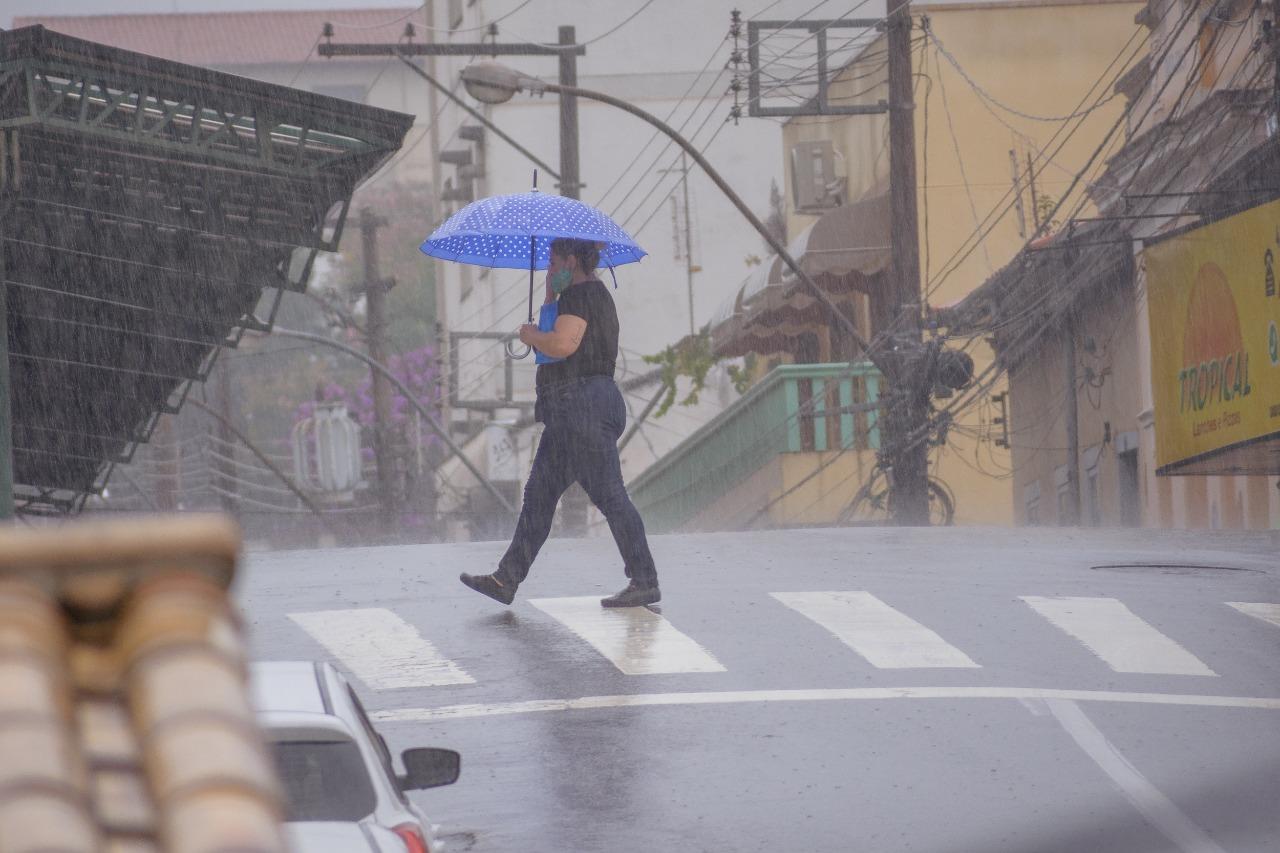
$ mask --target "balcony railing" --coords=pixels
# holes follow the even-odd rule
[[[775,369],[717,417],[664,456],[628,485],[628,490],[650,530],[674,530],[729,493],[737,485],[781,453],[825,452],[838,449],[875,450],[880,443],[875,411],[838,411],[878,400],[882,376],[870,363],[785,365]]]

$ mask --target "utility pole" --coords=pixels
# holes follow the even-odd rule
[[[1031,153],[1028,150],[1027,157],[1027,170],[1029,190],[1031,195],[1033,220],[1037,234],[1039,233],[1041,222],[1039,200],[1036,187],[1035,178],[1034,165]]]
[[[236,438],[230,427],[233,421],[232,407],[231,366],[230,360],[224,356],[217,368],[217,407],[222,417],[215,420],[215,432],[218,437],[218,453],[230,460],[235,458]],[[237,489],[234,477],[236,473],[231,462],[221,459],[215,459],[214,469],[218,473],[219,485],[224,493],[219,495],[219,500],[224,512],[234,516],[238,509]]]
[[[1059,518],[1059,525],[1075,526],[1080,524],[1081,517],[1079,425],[1078,427],[1076,349],[1075,343],[1076,325],[1073,314],[1068,313],[1065,326],[1065,391],[1067,407],[1066,418],[1067,447],[1069,456],[1066,467],[1067,477],[1067,510],[1065,516]]]
[[[579,200],[582,185],[580,179],[578,102],[576,97],[568,96],[559,98],[560,142],[560,190],[562,196]],[[571,48],[575,45],[576,31],[573,25],[565,25],[558,28],[559,44],[566,48],[559,51],[559,83],[563,86],[577,87],[577,55]]]
[[[681,172],[681,179],[683,203],[683,229],[684,257],[686,264],[686,270],[690,335],[696,334],[694,301],[693,275],[696,270],[693,261],[692,250],[691,213],[688,184],[689,168],[686,154],[682,149],[679,169],[663,169],[658,171],[663,173],[677,171]]]
[[[8,286],[6,260],[6,226],[16,205],[16,197],[22,177],[22,162],[19,144],[20,130],[0,129],[0,522],[11,520],[15,517],[12,400],[10,368],[10,344],[8,334]]]
[[[1009,149],[1009,156],[1011,165],[1012,185],[1015,206],[1018,216],[1017,224],[1019,237],[1024,240],[1026,239],[1026,221],[1020,172],[1015,150]]]
[[[560,146],[560,191],[563,196],[580,199],[582,185],[580,177],[578,99],[574,96],[561,96],[559,100]],[[586,536],[589,502],[588,497],[580,485],[573,482],[563,495],[561,509],[561,531],[570,536]],[[577,57],[571,47],[575,45],[576,31],[572,24],[558,27],[558,43],[566,48],[559,51],[558,78],[561,85],[577,87]]]
[[[179,444],[174,415],[162,414],[158,419],[152,441],[155,452],[158,474],[155,489],[155,505],[160,512],[174,512],[179,510],[179,482],[181,459],[181,448]]]
[[[448,357],[448,302],[446,290],[441,284],[438,265],[432,265],[432,290],[436,307],[434,337],[436,346],[437,374],[442,379],[439,410],[444,427],[448,430],[452,421],[449,390],[443,384],[446,373],[444,366]],[[423,510],[431,521],[430,541],[442,541],[439,512],[439,494],[436,474],[446,457],[443,448],[433,442],[428,447],[426,455],[426,470],[419,472],[421,484]],[[443,186],[442,171],[440,122],[431,121],[429,128],[432,170],[432,222],[442,221],[440,217],[441,204],[439,198]],[[435,42],[436,0],[427,0],[424,9],[427,16],[427,42]],[[439,114],[439,92],[433,85],[430,89],[428,105],[431,117]],[[427,70],[432,79],[438,78],[437,57],[429,54],[426,58]]]
[[[890,320],[900,330],[893,338],[893,353],[889,361],[893,370],[894,401],[885,414],[887,453],[892,466],[894,522],[901,525],[925,525],[929,524],[927,447],[921,431],[930,417],[928,373],[912,363],[922,351],[921,336],[920,275],[911,41],[912,20],[909,2],[901,2],[887,18],[887,49],[889,104],[889,152],[892,262],[890,286],[892,290]]]
[[[386,329],[386,317],[385,296],[390,284],[379,276],[377,230],[387,222],[367,208],[361,208],[360,219],[364,268],[364,289],[366,300],[366,345],[370,358],[379,363],[386,363],[385,333]],[[376,371],[371,371],[371,380],[373,403],[373,438],[377,475],[377,488],[383,532],[390,533],[394,530],[395,496],[394,486],[395,466],[394,454],[388,429],[391,418],[391,392],[385,377]]]

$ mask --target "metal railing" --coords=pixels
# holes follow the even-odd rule
[[[883,377],[871,363],[782,365],[772,371],[712,421],[706,424],[630,483],[627,490],[652,531],[674,530],[720,499],[779,454],[878,449],[880,442],[877,407]]]

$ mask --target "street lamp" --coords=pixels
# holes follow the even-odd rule
[[[525,90],[540,94],[545,87],[542,81],[493,61],[481,61],[471,64],[462,70],[460,77],[468,93],[477,100],[487,104],[500,104],[510,100],[518,91]]]
[[[827,308],[870,361],[884,374],[891,375],[852,323],[800,266],[787,250],[786,246],[770,231],[696,148],[674,129],[660,119],[628,102],[603,93],[578,87],[550,83],[517,71],[497,62],[481,61],[464,68],[460,75],[467,92],[478,100],[490,104],[503,104],[521,91],[539,95],[549,92],[595,100],[621,109],[649,123],[674,141],[698,164],[800,281],[810,288],[818,300]]]

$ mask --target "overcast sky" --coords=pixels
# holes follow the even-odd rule
[[[419,4],[410,0],[5,0],[0,11],[0,25],[11,26],[12,18],[35,14],[54,15],[114,14],[138,13],[199,12],[285,9],[367,8],[396,7],[410,8]]]

